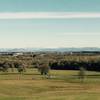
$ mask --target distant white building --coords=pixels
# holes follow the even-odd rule
[[[22,55],[24,54],[20,52],[18,53],[14,53],[13,56],[17,56]]]

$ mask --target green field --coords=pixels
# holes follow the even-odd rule
[[[51,78],[49,79],[45,76],[41,76],[39,72],[35,69],[28,69],[27,72],[24,73],[20,75],[16,71],[12,73],[10,71],[7,73],[0,73],[0,100],[100,100],[100,73],[98,72],[86,72],[86,77],[83,83],[82,84],[79,78],[78,80],[78,75],[77,77],[78,71],[68,71],[54,70],[50,71]]]

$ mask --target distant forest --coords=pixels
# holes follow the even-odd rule
[[[27,68],[36,68],[41,67],[41,65],[45,64],[51,68],[49,69],[64,70],[79,70],[81,66],[82,67],[83,67],[87,70],[96,71],[100,71],[100,54],[98,53],[93,53],[95,52],[90,53],[84,52],[86,53],[75,53],[69,52],[71,53],[52,52],[53,53],[49,52],[25,52],[27,53],[23,52],[25,53],[16,53],[10,54],[12,53],[8,54],[10,53],[3,54],[5,53],[2,54],[1,52],[0,57],[0,70],[2,71],[6,71],[9,69],[7,68],[12,68],[13,71],[13,68],[17,68],[18,70],[21,69],[25,70]]]

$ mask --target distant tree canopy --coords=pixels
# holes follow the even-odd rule
[[[41,71],[41,75],[43,73],[44,75],[44,72],[48,72],[49,70],[49,68],[59,70],[79,70],[82,65],[86,70],[96,71],[100,71],[100,54],[96,55],[92,55],[84,54],[86,55],[79,54],[75,54],[59,53],[55,53],[57,52],[52,53],[46,52],[48,53],[42,52],[38,53],[26,53],[25,55],[15,56],[17,57],[9,56],[0,56],[0,71],[7,72],[9,67],[10,68],[11,68],[13,72],[15,67],[18,71],[19,72],[25,71],[25,68],[37,68]],[[46,66],[48,67],[43,67]],[[47,62],[47,66],[46,64]]]
[[[62,70],[79,70],[81,66],[85,66],[83,67],[87,70],[94,71],[100,71],[100,61],[88,61],[90,62],[84,61],[78,61],[80,62],[74,61],[61,61],[57,62],[58,61],[51,63],[50,64],[51,69]]]

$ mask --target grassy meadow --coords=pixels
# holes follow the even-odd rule
[[[100,73],[98,72],[90,72],[88,71],[86,72],[86,76],[83,83],[81,83],[81,82],[77,75],[78,73],[78,71],[55,70],[51,70],[50,73],[51,78],[49,79],[45,76],[41,76],[37,69],[27,69],[27,72],[26,72],[22,74],[17,73],[17,71],[15,71],[12,73],[9,69],[9,72],[5,73],[0,72],[0,100],[100,100]]]

